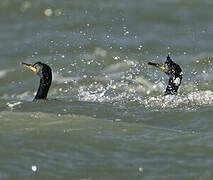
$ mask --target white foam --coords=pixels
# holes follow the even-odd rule
[[[23,103],[21,102],[17,101],[19,102],[9,103],[9,102],[5,104],[9,107],[12,108],[14,108],[16,106],[20,105],[21,104]]]
[[[196,92],[191,92],[187,94],[183,95],[169,95],[165,96],[149,97],[145,99],[144,103],[146,107],[155,107],[166,108],[185,107],[189,107],[205,105],[212,105],[213,103],[213,92],[211,91],[198,91]]]

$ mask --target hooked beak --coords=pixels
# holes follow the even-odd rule
[[[21,62],[20,64],[25,67],[26,67],[34,72],[36,72],[38,70],[30,64],[25,63]]]

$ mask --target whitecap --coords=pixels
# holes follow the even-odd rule
[[[183,107],[181,108],[188,107],[188,108],[192,107],[206,105],[213,105],[213,92],[206,90],[208,91],[203,91],[191,92],[187,94],[179,95],[169,95],[165,96],[149,97],[144,100],[144,103],[146,107],[153,107],[166,108],[170,108]]]
[[[8,102],[6,104],[9,108],[13,109],[14,107],[19,105],[23,103],[19,101],[15,102],[12,103]]]

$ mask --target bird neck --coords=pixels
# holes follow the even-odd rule
[[[40,84],[35,97],[34,100],[34,101],[38,99],[46,99],[47,97],[48,92],[51,84],[52,78],[53,77],[49,77],[45,78],[44,77],[40,79]]]

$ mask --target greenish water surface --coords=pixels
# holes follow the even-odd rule
[[[209,0],[200,1],[196,0],[170,0],[135,0],[131,1],[123,0],[112,1],[100,0],[36,0],[0,0],[0,9],[0,108],[0,179],[42,179],[75,179],[79,180],[138,179],[213,179],[213,117],[213,72],[212,68],[213,60],[213,25],[212,18],[213,2]],[[183,80],[177,96],[161,96],[167,84],[168,78],[164,73],[146,65],[150,61],[163,63],[168,53],[182,68],[184,73]],[[51,66],[53,73],[53,81],[49,93],[47,101],[31,102],[38,88],[39,78],[28,70],[20,66],[20,62],[33,63],[41,61]]]

